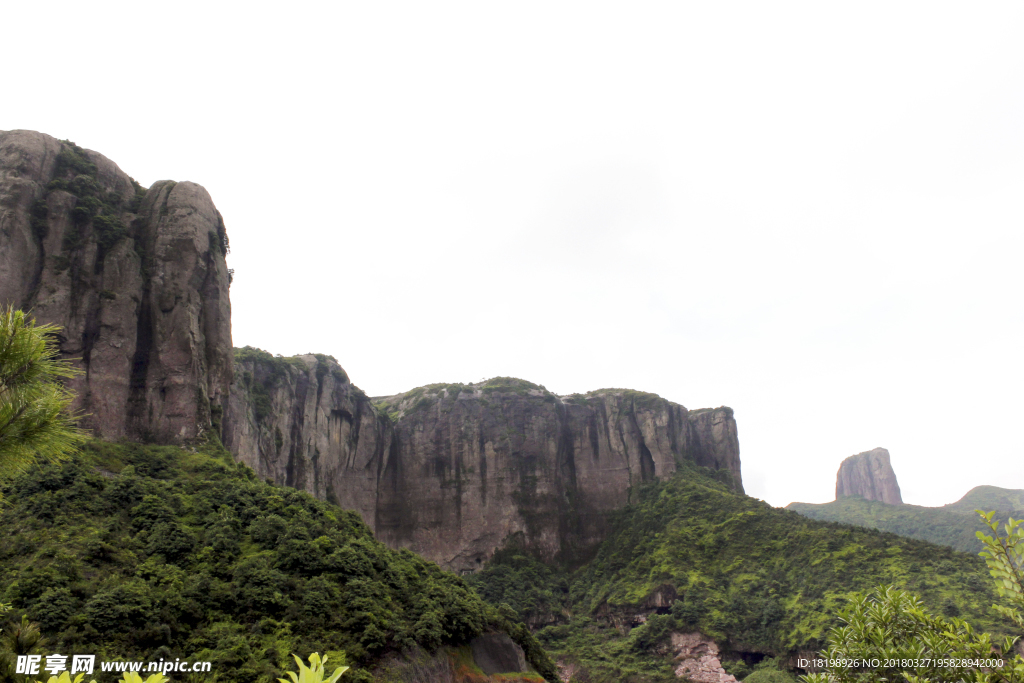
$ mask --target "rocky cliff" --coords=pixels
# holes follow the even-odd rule
[[[392,426],[387,417],[379,414],[362,391],[355,387],[335,359],[320,354],[283,358],[248,347],[236,350],[235,381],[232,385],[222,424],[222,438],[226,447],[261,476],[277,483],[305,490],[318,497],[357,511],[372,527],[378,503],[378,479],[392,439]]]
[[[162,181],[145,191],[105,156],[30,130],[0,132],[0,304],[30,309],[38,321],[63,326],[60,347],[64,356],[76,359],[85,374],[70,383],[78,398],[75,407],[87,414],[83,424],[105,439],[131,438],[173,443],[195,438],[212,424],[228,391],[232,376],[229,277],[224,258],[228,243],[223,221],[206,190],[194,183]]]
[[[413,550],[454,570],[473,571],[503,542],[523,543],[544,557],[580,558],[602,538],[607,513],[628,503],[635,485],[671,475],[682,461],[718,469],[735,489],[742,490],[736,425],[730,408],[692,411],[651,394],[615,389],[561,397],[526,381],[502,378],[471,385],[432,385],[374,402],[354,386],[334,358],[316,354],[283,359],[255,349],[232,350],[225,224],[203,187],[187,182],[159,181],[146,191],[104,156],[37,132],[0,132],[0,302],[31,310],[39,321],[62,326],[61,353],[80,364],[85,374],[71,383],[87,426],[103,438],[183,443],[214,427],[232,452],[266,478],[357,510],[385,543]]]
[[[742,489],[736,426],[730,408],[692,411],[657,396],[628,390],[605,390],[562,398],[524,380],[499,378],[476,384],[432,385],[370,403],[332,358],[313,355],[284,359],[253,349],[237,350],[236,378],[223,425],[224,443],[261,475],[358,510],[380,539],[392,547],[406,547],[451,569],[473,572],[504,542],[522,543],[544,557],[570,559],[586,554],[603,536],[607,512],[628,503],[632,486],[674,473],[678,462],[688,461],[723,471],[737,491]]]
[[[628,503],[631,487],[673,473],[682,459],[731,473],[734,486],[740,490],[738,440],[730,408],[693,412],[652,394],[623,390],[605,390],[561,398],[527,381],[499,377],[477,385],[432,385],[378,402],[382,411],[389,411],[394,421],[394,439],[381,475],[381,495],[374,524],[379,537],[390,545],[406,547],[458,570],[473,571],[506,539],[516,539],[544,557],[572,559],[586,554],[604,535],[605,514]]]
[[[880,501],[892,505],[902,505],[902,498],[895,474],[891,466],[889,452],[883,448],[877,448],[847,458],[843,461],[837,474],[836,499],[851,496],[858,496],[868,500]]]

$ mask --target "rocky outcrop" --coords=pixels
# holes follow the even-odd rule
[[[472,385],[434,385],[373,402],[357,389],[334,359],[319,354],[283,359],[254,349],[232,350],[225,224],[203,187],[187,182],[159,181],[146,191],[104,156],[37,132],[0,132],[0,302],[32,311],[38,322],[60,325],[60,351],[80,365],[84,375],[69,382],[86,427],[102,438],[183,443],[216,427],[230,450],[262,476],[356,510],[388,545],[412,549],[452,570],[474,571],[503,543],[520,543],[546,558],[580,559],[602,539],[608,512],[627,504],[637,485],[672,475],[685,462],[717,469],[736,490],[742,490],[736,425],[730,408],[692,411],[651,394],[615,389],[561,397],[526,381],[502,378]]]
[[[730,408],[692,411],[651,394],[625,390],[606,390],[562,398],[524,380],[499,378],[472,385],[434,385],[370,402],[331,357],[309,355],[285,359],[249,348],[237,350],[235,376],[221,432],[226,446],[262,476],[355,509],[387,545],[408,548],[455,571],[474,572],[501,544],[520,543],[543,557],[571,560],[587,554],[604,536],[607,513],[628,503],[633,486],[673,474],[684,461],[720,470],[734,487],[741,490],[736,426]]]
[[[837,475],[836,499],[851,496],[858,496],[868,500],[874,500],[894,505],[902,505],[902,498],[895,474],[891,466],[889,452],[882,447],[846,458],[842,463]]]
[[[514,642],[508,634],[501,632],[481,634],[469,642],[473,659],[477,666],[487,675],[525,672],[529,669],[524,652],[521,647]]]
[[[711,639],[697,632],[683,634],[671,633],[671,647],[676,659],[680,662],[674,671],[677,678],[684,678],[695,683],[736,683],[736,678],[726,672],[722,666],[718,656],[719,652],[717,644]]]
[[[406,547],[456,570],[474,571],[504,542],[512,537],[542,557],[572,560],[586,555],[604,536],[607,512],[628,504],[633,486],[672,475],[683,461],[729,472],[734,486],[741,490],[735,423],[730,408],[692,412],[655,395],[626,390],[606,390],[561,398],[532,383],[501,377],[475,385],[434,385],[384,400],[379,406],[395,413],[394,439],[381,479],[381,493],[375,525],[377,536],[393,547]]]
[[[236,350],[235,381],[232,385],[222,425],[222,438],[226,447],[261,476],[281,484],[305,490],[318,497],[357,511],[371,525],[375,518],[378,500],[378,479],[392,438],[391,423],[377,412],[365,394],[351,383],[346,373],[332,357],[320,355],[307,355],[284,359],[256,349],[248,348]]]
[[[60,346],[63,356],[76,359],[85,374],[69,383],[77,396],[75,408],[87,414],[82,424],[106,439],[130,438],[178,443],[197,437],[214,422],[228,391],[232,375],[229,276],[224,259],[228,244],[224,223],[204,188],[189,182],[160,181],[146,191],[104,156],[32,131],[0,131],[0,304],[11,304],[32,312],[38,322],[61,325]]]

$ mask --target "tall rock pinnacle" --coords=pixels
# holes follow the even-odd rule
[[[846,458],[842,463],[837,475],[836,499],[851,496],[859,496],[869,500],[875,500],[894,505],[903,504],[897,479],[891,465],[889,452],[883,448],[877,448]]]
[[[224,258],[228,243],[223,221],[205,188],[190,182],[159,181],[146,191],[105,156],[34,131],[0,131],[0,306],[12,304],[31,313],[38,322],[60,325],[58,340],[63,357],[71,359],[85,372],[67,383],[76,395],[75,410],[86,413],[81,424],[103,438],[179,443],[193,439],[215,425],[229,391],[233,369],[229,292],[230,275]]]

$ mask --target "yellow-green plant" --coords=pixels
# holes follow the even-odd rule
[[[975,632],[967,622],[957,618],[947,618],[927,614],[919,598],[893,586],[880,586],[868,595],[855,595],[840,615],[841,624],[830,631],[827,646],[819,655],[827,663],[822,673],[813,673],[803,677],[804,683],[875,683],[883,680],[892,683],[939,683],[1021,681],[1013,675],[1013,667],[978,667],[973,662],[1008,659],[993,653],[993,642],[988,634]],[[1013,639],[1007,639],[1002,651],[1012,650]]]
[[[1020,612],[1024,607],[1024,527],[1021,520],[1014,520],[1011,516],[1004,526],[1006,534],[1003,538],[999,534],[999,522],[993,522],[995,511],[986,513],[976,510],[993,533],[992,537],[980,531],[976,534],[986,548],[980,553],[985,559],[999,594],[1010,602],[1011,606],[993,605],[994,609],[1014,622],[1019,628],[1024,629],[1024,615]]]
[[[58,676],[51,676],[46,683],[81,683],[85,676],[85,673],[80,673],[72,679],[68,671],[64,671]],[[40,680],[35,683],[42,683]],[[90,683],[95,683],[95,681],[90,681]]]
[[[136,672],[125,672],[122,679],[121,683],[163,683],[167,680],[163,673],[155,673],[144,679]],[[75,683],[79,683],[76,680]]]
[[[120,683],[163,683],[166,679],[162,673],[155,673],[151,675],[143,681],[140,675],[136,672],[125,672]],[[72,679],[68,671],[64,671],[58,676],[51,676],[46,683],[81,683],[85,675],[84,673],[79,673],[76,677]],[[94,679],[88,683],[96,683]],[[35,683],[42,683],[40,680]]]
[[[298,656],[292,654],[298,666],[298,672],[286,672],[290,679],[278,678],[279,683],[335,683],[349,667],[345,666],[338,666],[329,677],[325,679],[325,666],[328,658],[326,655],[321,659],[318,653],[312,653],[309,657],[310,666],[306,666]]]

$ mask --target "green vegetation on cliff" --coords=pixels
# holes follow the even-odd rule
[[[237,374],[248,394],[257,424],[262,425],[269,416],[272,410],[271,394],[284,383],[293,378],[296,373],[306,374],[310,369],[301,356],[282,357],[254,347],[233,348],[234,362],[240,366]],[[329,373],[340,383],[350,382],[347,374],[334,357],[323,354],[308,354],[316,359],[315,376],[320,384]],[[353,386],[356,391],[362,392]]]
[[[522,617],[541,627],[537,637],[557,656],[577,662],[589,670],[592,681],[670,680],[669,633],[700,631],[722,644],[736,674],[750,671],[738,659],[741,652],[752,660],[764,655],[780,656],[820,648],[839,611],[853,593],[866,591],[880,584],[894,584],[919,594],[930,609],[947,616],[961,616],[978,629],[1003,634],[1009,627],[988,609],[996,600],[981,558],[944,547],[860,527],[815,521],[733,492],[701,467],[685,466],[670,480],[643,485],[630,507],[616,513],[612,530],[591,562],[569,575],[545,566],[518,552],[499,553],[481,573],[471,577],[471,583],[488,601],[508,603]]]
[[[23,614],[41,624],[48,652],[95,654],[113,659],[188,658],[211,661],[220,681],[272,680],[291,666],[291,653],[343,653],[357,668],[344,674],[347,681],[371,680],[367,670],[390,653],[458,646],[487,629],[505,631],[524,647],[533,665],[553,679],[551,664],[529,632],[483,600],[460,578],[407,551],[393,551],[376,541],[358,516],[293,489],[279,488],[258,480],[245,465],[236,465],[218,444],[191,449],[93,441],[72,461],[35,467],[6,487],[7,507],[0,511],[0,601],[13,603],[12,621],[19,622]]]
[[[84,150],[68,140],[63,140],[55,171],[55,178],[47,185],[47,191],[58,190],[67,192],[76,197],[76,203],[72,212],[75,228],[64,236],[62,248],[66,252],[76,251],[88,236],[90,226],[94,237],[100,248],[104,252],[130,233],[123,219],[125,210],[136,211],[145,191],[135,180],[131,180],[136,193],[135,198],[124,207],[123,198],[113,191],[103,190],[99,179],[97,166],[89,161]],[[48,231],[46,220],[49,211],[45,198],[33,205],[33,230],[40,239],[44,238]]]

